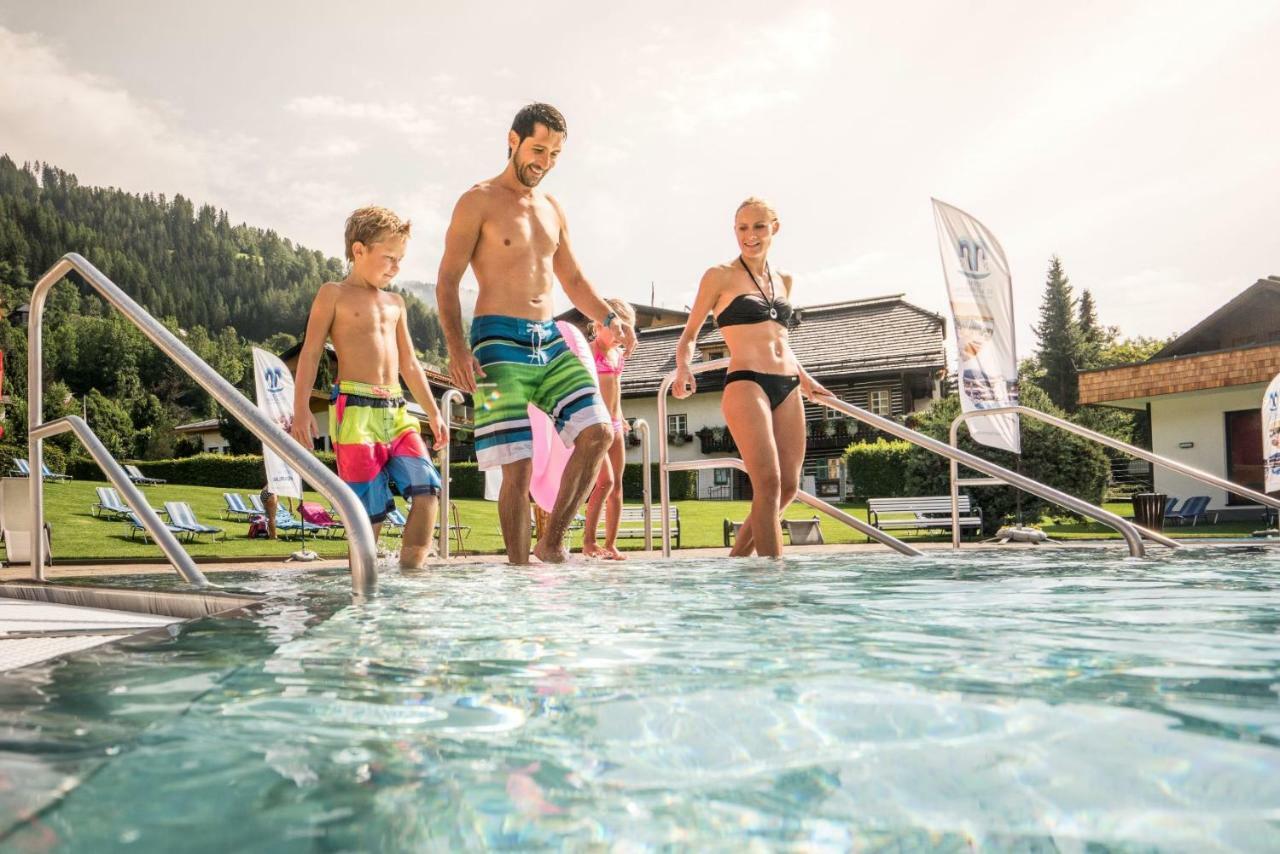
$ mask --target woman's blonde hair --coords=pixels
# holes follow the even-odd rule
[[[763,208],[772,222],[779,222],[778,217],[775,209],[769,202],[759,197],[751,196],[740,203],[735,212],[735,216],[743,209],[747,207],[756,206]]]

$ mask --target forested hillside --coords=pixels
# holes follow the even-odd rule
[[[115,189],[81,186],[74,175],[49,165],[20,165],[0,154],[0,346],[5,358],[4,393],[10,396],[0,461],[26,441],[26,331],[13,311],[28,301],[33,281],[69,250],[81,253],[148,310],[185,338],[189,346],[233,383],[249,388],[249,343],[259,343],[277,351],[292,345],[303,330],[312,298],[321,282],[343,278],[344,262],[297,245],[273,231],[231,224],[227,213],[205,205],[197,208],[183,196],[137,195]],[[53,290],[45,316],[46,417],[87,412],[90,424],[116,456],[161,457],[180,451],[172,428],[183,421],[217,415],[216,406],[129,324],[85,288],[63,283]],[[406,293],[410,330],[418,348],[436,363],[444,347],[437,315],[417,298]],[[54,444],[72,448],[65,436]]]

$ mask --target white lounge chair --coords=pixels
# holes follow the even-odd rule
[[[226,506],[223,511],[223,518],[233,521],[249,521],[255,516],[264,515],[263,512],[246,505],[244,496],[238,493],[223,493]]]
[[[225,539],[225,530],[218,527],[205,525],[199,522],[189,504],[185,502],[171,501],[163,504],[171,522],[178,527],[183,528],[191,532],[193,540],[198,534],[206,533],[210,534],[212,538],[216,540],[217,534],[222,533]]]

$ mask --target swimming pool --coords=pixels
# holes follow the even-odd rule
[[[230,579],[274,598],[242,617],[193,623],[177,637],[142,637],[0,676],[0,847],[28,850],[336,851],[450,848],[802,848],[806,850],[1080,850],[1088,843],[1125,850],[1276,850],[1280,843],[1280,552],[1195,547],[1157,559],[1129,560],[1115,549],[978,552],[907,560],[885,555],[801,555],[782,562],[717,560],[511,568],[470,564],[382,578],[377,596],[352,603],[347,575],[293,573]]]

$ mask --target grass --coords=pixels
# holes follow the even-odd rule
[[[94,488],[102,483],[72,482],[45,485],[46,519],[53,527],[53,553],[60,562],[104,560],[143,560],[161,558],[160,548],[136,535],[131,539],[126,523],[93,517],[90,507],[97,501]],[[157,509],[167,500],[187,501],[202,522],[225,528],[228,538],[212,541],[206,536],[185,546],[195,559],[226,558],[262,559],[283,558],[300,547],[297,539],[273,541],[247,538],[248,522],[222,520],[223,488],[176,485],[159,485],[144,488],[143,493]],[[749,501],[679,501],[682,548],[723,546],[723,519],[743,520],[749,508]],[[456,502],[463,524],[472,527],[465,544],[468,552],[499,553],[503,550],[495,503],[461,498]],[[1117,539],[1119,535],[1101,524],[1045,519],[1041,526],[1054,539]],[[1260,525],[1255,521],[1175,527],[1166,532],[1178,537],[1245,537]],[[865,543],[863,535],[827,519],[822,531],[828,543]],[[308,537],[308,545],[323,557],[343,557],[346,553],[346,540]],[[895,535],[910,541],[947,541],[949,533],[919,534],[895,531]],[[809,519],[817,512],[796,503],[785,513],[786,518]],[[864,503],[841,503],[837,506],[860,519],[867,519]],[[1133,514],[1130,503],[1108,503],[1105,508],[1127,518]],[[619,540],[623,549],[640,549],[641,538]],[[394,548],[400,538],[384,535],[383,542]],[[572,532],[573,547],[581,545],[581,531]],[[316,493],[307,493],[308,500],[323,501]],[[655,545],[661,538],[655,529]]]

